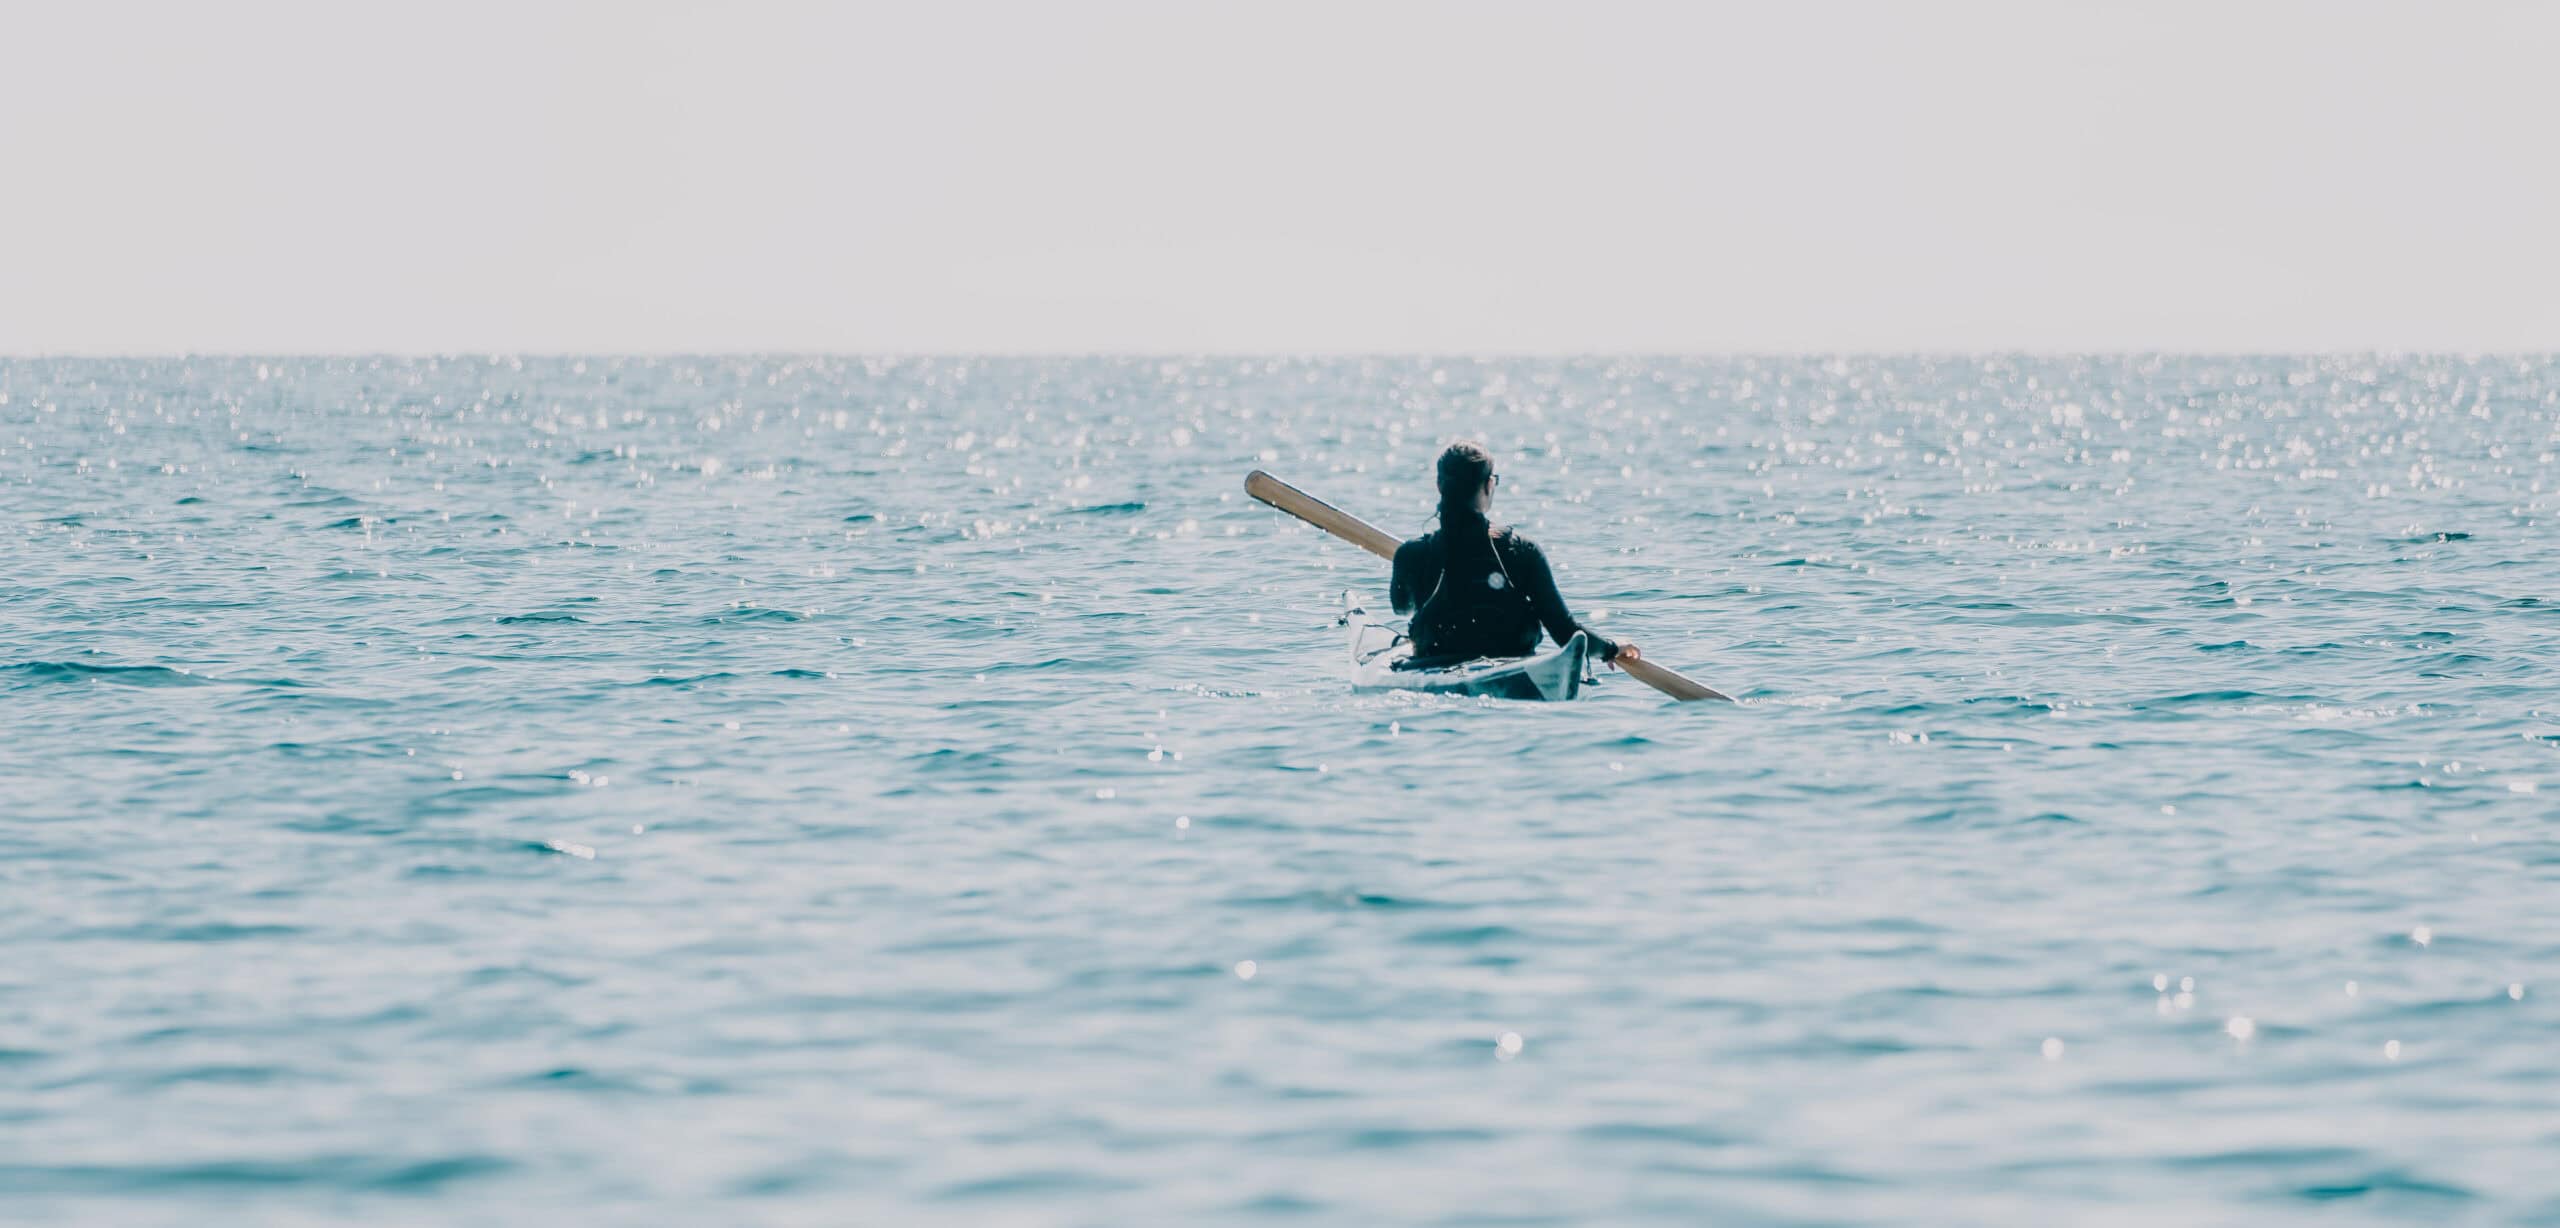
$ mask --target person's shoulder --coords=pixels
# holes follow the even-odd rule
[[[1505,549],[1526,556],[1531,555],[1543,557],[1543,552],[1534,540],[1518,530],[1516,526],[1504,525],[1494,533],[1494,540]]]
[[[1430,531],[1404,541],[1397,547],[1397,556],[1403,556],[1409,552],[1418,554],[1436,549],[1438,545],[1438,531]]]

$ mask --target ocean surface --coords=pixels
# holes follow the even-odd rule
[[[1823,359],[193,359],[0,361],[0,1219],[27,1223],[949,1224],[2560,1223],[2560,364],[2548,358],[1955,356]],[[1401,535],[1428,527],[1430,458],[1455,436],[1484,439],[1503,465],[1495,512],[1544,543],[1577,610],[1741,703],[1677,706],[1607,669],[1593,699],[1553,706],[1351,692],[1335,617],[1344,590],[1382,594],[1384,565],[1244,498],[1240,479],[1261,466]]]

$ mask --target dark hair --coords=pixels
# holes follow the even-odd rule
[[[1473,513],[1473,498],[1494,474],[1493,458],[1485,448],[1471,441],[1451,443],[1440,455],[1437,462],[1437,483],[1443,514],[1452,510]]]

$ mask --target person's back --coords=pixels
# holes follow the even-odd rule
[[[1395,554],[1389,599],[1398,613],[1412,612],[1410,631],[1417,662],[1434,664],[1485,657],[1526,655],[1536,650],[1541,628],[1564,644],[1578,631],[1588,636],[1595,656],[1614,660],[1622,647],[1578,624],[1561,598],[1545,555],[1535,543],[1508,527],[1494,527],[1486,516],[1496,479],[1489,454],[1473,443],[1457,443],[1443,453],[1437,465],[1441,528],[1402,544]]]

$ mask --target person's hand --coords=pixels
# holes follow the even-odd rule
[[[1622,642],[1617,645],[1617,653],[1612,659],[1613,663],[1625,660],[1642,660],[1642,654],[1633,643]]]

